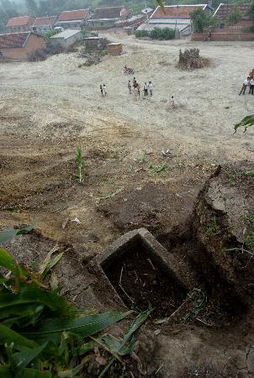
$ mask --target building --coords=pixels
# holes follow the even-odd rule
[[[252,32],[253,22],[248,15],[249,11],[250,4],[238,4],[237,6],[234,4],[227,4],[221,3],[218,7],[214,13],[214,17],[216,17],[219,21],[219,25],[217,28],[213,28],[208,38],[213,41],[254,41],[254,33]],[[240,12],[241,17],[239,21],[233,24],[228,22],[228,17],[234,8],[237,8]],[[192,39],[198,41],[207,39],[207,33],[195,33],[192,35]]]
[[[156,28],[170,28],[178,31],[181,36],[186,36],[192,33],[191,19],[190,15],[192,11],[197,9],[201,9],[205,11],[212,12],[212,8],[207,4],[194,4],[192,5],[175,5],[165,6],[164,10],[158,6],[155,10],[150,17],[147,22],[139,26],[137,30],[145,30],[150,31]]]
[[[99,8],[95,9],[94,13],[91,18],[87,21],[87,25],[88,25],[90,29],[105,29],[109,28],[114,27],[117,21],[126,19],[130,16],[131,12],[131,11],[122,6],[118,6],[116,7],[111,7]]]
[[[31,31],[32,26],[34,22],[34,18],[33,18],[29,16],[22,16],[20,17],[14,17],[9,19],[6,25],[6,28],[7,32],[11,33],[14,32],[20,32]]]
[[[78,9],[80,10],[64,11],[62,12],[58,18],[57,23],[56,21],[55,26],[59,27],[63,27],[65,29],[81,29],[84,25],[90,14],[90,13],[89,9]]]
[[[50,40],[51,45],[57,47],[55,46],[60,46],[65,49],[69,48],[70,47],[77,42],[83,39],[83,36],[80,30],[74,30],[68,29],[51,37]]]
[[[52,30],[53,30],[57,17],[55,16],[51,17],[39,17],[35,19],[32,27],[33,31],[38,33],[40,34],[44,34]]]
[[[12,60],[17,60],[19,61],[28,60],[36,51],[44,49],[46,47],[44,39],[40,36],[35,33],[31,32],[20,32],[16,33],[12,33],[0,34],[0,55],[1,59]]]

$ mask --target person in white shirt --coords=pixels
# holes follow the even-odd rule
[[[242,87],[240,91],[239,95],[243,94],[244,96],[247,87],[250,85],[250,79],[248,76],[247,79],[244,80],[242,86]]]
[[[148,85],[149,95],[152,96],[153,94],[153,85],[151,81],[149,81]]]

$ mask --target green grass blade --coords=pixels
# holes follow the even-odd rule
[[[20,334],[14,331],[8,327],[2,324],[0,324],[0,344],[2,344],[2,345],[6,343],[9,344],[14,343],[16,347],[17,346],[23,346],[33,348],[39,345],[37,343],[33,341],[28,339]]]
[[[5,365],[4,366],[0,366],[0,377],[7,378],[13,378],[13,375],[11,371],[9,366]]]
[[[133,322],[128,331],[123,338],[124,342],[126,342],[131,339],[131,338],[133,335],[141,326],[147,319],[151,313],[152,311],[153,310],[148,310],[139,314]]]
[[[4,249],[0,248],[0,266],[5,268],[11,271],[15,271],[13,270],[16,269],[16,262],[14,258]]]
[[[40,371],[36,369],[29,368],[25,368],[22,375],[18,378],[52,378],[52,376],[51,372],[47,371]]]
[[[21,371],[29,365],[33,360],[37,358],[46,347],[48,344],[48,342],[45,342],[45,343],[39,346],[29,350],[27,350],[20,352],[14,354],[13,357],[14,365],[14,369],[17,369],[17,371]]]
[[[42,325],[35,330],[33,330],[23,333],[25,335],[29,337],[47,337],[47,335],[61,333],[65,331],[70,331],[73,333],[80,335],[84,337],[90,336],[99,332],[119,321],[127,317],[133,311],[129,311],[125,313],[107,313],[97,314],[79,318],[73,319],[63,319],[45,320]]]

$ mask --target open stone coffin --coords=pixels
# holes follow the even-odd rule
[[[187,294],[187,290],[181,280],[177,271],[177,264],[173,255],[163,248],[159,242],[146,229],[142,228],[137,230],[131,231],[116,240],[108,249],[91,261],[90,268],[97,277],[96,292],[101,296],[100,300],[109,303],[114,306],[118,305],[137,310],[145,310],[149,308],[153,309],[152,318],[165,318],[177,313],[177,309],[183,309]]]

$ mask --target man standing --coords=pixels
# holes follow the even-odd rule
[[[250,79],[248,76],[247,79],[244,80],[242,86],[241,90],[239,94],[239,95],[243,94],[244,96],[246,89],[250,83]]]
[[[151,81],[149,81],[148,86],[149,91],[149,95],[152,96],[153,94],[153,85]]]
[[[252,78],[249,83],[250,87],[249,94],[250,94],[254,95],[254,78]]]
[[[103,84],[103,95],[106,96],[107,94],[106,86],[107,85]]]

